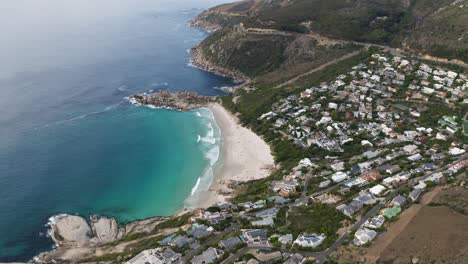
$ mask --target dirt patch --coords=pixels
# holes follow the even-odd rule
[[[462,209],[466,210],[468,198],[468,192],[466,188],[458,187],[445,189],[438,187],[422,197],[420,204],[415,204],[401,214],[399,220],[390,226],[387,232],[381,235],[373,245],[366,252],[366,263],[409,263],[413,257],[418,257],[421,263],[468,263],[468,254],[463,252],[468,252],[468,216],[459,213]]]
[[[467,209],[468,191],[465,187],[453,187],[446,189],[439,186],[422,197],[419,204],[414,204],[400,215],[398,220],[390,225],[386,232],[381,233],[370,248],[358,248],[351,245],[341,248],[336,255],[339,259],[353,263],[411,263],[412,257],[418,257],[421,263],[468,263],[468,237],[468,216],[462,213]]]
[[[413,257],[419,257],[421,263],[468,263],[468,217],[455,212],[447,207],[438,207],[424,206],[417,215],[411,222],[392,242],[382,253],[379,260],[380,262],[409,263]]]

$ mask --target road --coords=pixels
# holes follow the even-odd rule
[[[275,88],[280,88],[291,84],[295,82],[301,78],[311,74],[319,71],[329,66],[337,63],[355,56],[362,52],[364,50],[360,49],[353,52],[347,54],[339,58],[330,61],[317,67],[312,69],[309,71],[299,75],[283,83],[276,86]]]
[[[340,40],[328,38],[319,35],[315,33],[309,33],[308,36],[315,38],[323,38],[340,43],[351,44],[361,46],[365,49],[368,49],[372,47],[379,48],[383,49],[389,52],[393,55],[402,57],[405,56],[412,57],[423,60],[428,60],[436,62],[441,63],[460,66],[468,69],[468,64],[459,62],[449,61],[443,58],[429,57],[426,55],[415,54],[414,52],[406,51],[401,49],[383,45],[368,43],[354,41]],[[303,77],[311,74],[321,70],[329,66],[350,58],[359,54],[363,49],[360,49],[328,62],[310,70],[274,87],[275,88],[280,88],[293,83]],[[278,31],[274,34],[282,34],[280,35],[288,34],[288,32]],[[300,34],[299,32],[294,34]]]

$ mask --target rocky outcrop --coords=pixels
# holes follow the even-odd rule
[[[93,216],[91,219],[90,225],[94,235],[93,242],[98,243],[105,243],[110,242],[114,240],[118,237],[119,233],[119,227],[116,220],[114,218]]]
[[[83,217],[75,215],[60,215],[53,218],[54,220],[51,224],[51,237],[58,246],[79,246],[90,243],[99,244],[110,242],[116,239],[119,235],[119,228],[115,218],[93,216],[88,220]]]
[[[189,111],[197,108],[201,108],[207,106],[208,104],[217,102],[218,98],[216,97],[199,95],[198,93],[192,92],[178,92],[172,93],[163,91],[159,92],[150,94],[138,94],[129,96],[129,99],[132,103],[145,105],[157,108],[168,108],[181,111]]]
[[[91,228],[86,219],[80,216],[70,215],[62,215],[55,217],[55,221],[51,225],[51,237],[57,245],[74,244],[83,244],[88,242],[93,238],[93,233]]]

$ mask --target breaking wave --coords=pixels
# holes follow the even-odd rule
[[[214,179],[214,173],[215,167],[217,167],[220,160],[221,144],[221,133],[219,128],[215,120],[213,113],[209,110],[204,108],[196,111],[195,114],[198,116],[203,118],[205,123],[205,132],[198,136],[197,140],[207,162],[207,166],[204,171],[201,177],[198,178],[193,188],[192,188],[190,196],[187,198],[186,203],[187,206],[196,206],[196,201],[200,194],[204,192],[208,191]]]
[[[59,125],[72,122],[77,120],[86,118],[87,117],[99,114],[110,111],[116,108],[124,102],[125,101],[122,101],[118,103],[113,105],[108,106],[101,110],[87,113],[80,115],[67,119],[58,121],[35,128],[36,130],[56,125]]]

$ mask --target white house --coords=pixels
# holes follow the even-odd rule
[[[337,183],[342,181],[348,178],[349,177],[347,173],[339,171],[341,172],[337,172],[332,176],[332,180]]]
[[[299,235],[295,241],[294,240],[294,244],[296,244],[302,247],[310,247],[314,248],[318,246],[325,240],[326,236],[326,235],[322,233],[322,234],[319,235],[315,234],[309,234],[311,235],[303,234]]]
[[[353,241],[354,244],[360,246],[365,244],[371,241],[376,237],[377,233],[377,232],[367,228],[361,228],[357,231],[356,231],[354,240]]]
[[[386,189],[387,188],[382,185],[379,184],[369,189],[369,192],[374,195],[376,196],[380,196]]]

